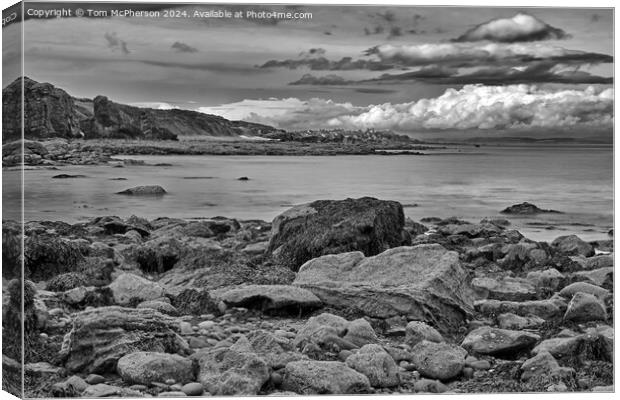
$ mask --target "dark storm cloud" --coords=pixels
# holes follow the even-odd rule
[[[371,71],[385,70],[393,68],[392,64],[370,60],[361,60],[363,59],[354,60],[350,57],[345,57],[337,61],[331,60],[321,56],[321,57],[281,60],[271,60],[258,67],[262,69],[271,68],[282,68],[295,69],[304,67],[313,70],[373,70]]]
[[[480,24],[466,32],[454,40],[456,42],[470,42],[486,40],[505,43],[526,42],[555,39],[565,39],[571,36],[561,29],[552,26],[528,14],[520,13],[511,18],[499,18]]]
[[[119,49],[123,54],[129,54],[130,52],[125,41],[120,39],[117,35],[116,32],[110,33],[108,32],[103,35],[106,40],[109,48],[113,50]]]
[[[299,80],[289,83],[289,85],[346,85],[353,82],[345,79],[337,75],[332,74],[320,77],[317,77],[311,74],[305,74]]]
[[[194,53],[199,51],[197,49],[185,43],[176,41],[178,42],[173,43],[171,47],[173,49],[178,52],[190,53]]]

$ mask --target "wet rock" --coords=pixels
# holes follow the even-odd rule
[[[258,309],[265,313],[286,313],[295,315],[314,310],[322,306],[321,300],[310,291],[299,287],[284,285],[247,285],[219,291],[214,296],[218,299],[224,301],[228,306]]]
[[[130,384],[144,384],[148,385],[152,382],[163,382],[171,378],[176,382],[188,382],[194,380],[194,375],[192,361],[175,354],[171,354],[151,352],[135,352],[124,356],[119,359],[117,365],[117,371],[124,381]]]
[[[426,341],[422,341],[414,346],[412,350],[413,357],[412,361],[418,371],[424,376],[430,378],[444,380],[452,379],[460,374],[465,362],[465,358],[468,352],[460,346],[444,343],[437,343]]]
[[[117,194],[137,196],[159,196],[163,195],[167,193],[161,186],[155,185],[147,185],[145,186],[139,186],[127,189],[117,193]]]
[[[346,365],[351,368],[361,373],[367,377],[372,387],[391,387],[399,385],[398,367],[392,357],[380,346],[376,344],[366,344],[358,352],[346,358]]]
[[[304,205],[293,207],[275,218],[272,225],[272,235],[268,249],[280,263],[295,271],[308,260],[328,254],[337,254],[357,250],[368,256],[376,255],[390,248],[408,244],[408,236],[403,230],[405,220],[402,205],[396,202],[379,200],[368,197],[357,199],[348,199],[340,201],[320,200]]]
[[[503,329],[516,330],[529,329],[536,328],[540,326],[545,323],[544,319],[535,316],[523,317],[515,314],[509,313],[504,313],[497,317],[499,327]]]
[[[310,361],[302,361],[292,362],[286,365],[284,369],[284,377],[282,387],[285,390],[294,392],[300,394],[350,394],[367,393],[370,388],[370,382],[366,376],[354,370],[343,363],[334,361]]]
[[[573,297],[569,304],[563,319],[578,322],[585,322],[599,320],[607,320],[607,313],[605,307],[598,298],[590,294],[578,292]]]
[[[602,300],[603,300],[610,295],[609,291],[601,287],[584,282],[575,282],[563,288],[559,293],[562,297],[571,298],[579,292],[590,294]]]
[[[84,178],[87,176],[83,175],[78,175],[64,174],[60,174],[58,175],[52,176],[52,179],[63,179],[80,178]]]
[[[201,383],[197,382],[192,382],[186,384],[182,386],[181,391],[186,394],[184,395],[191,396],[199,396],[203,395],[204,389]]]
[[[487,327],[481,327],[469,333],[463,340],[461,346],[472,354],[490,355],[500,357],[508,355],[511,356],[520,351],[527,350],[533,347],[536,342],[540,339],[541,336],[524,331],[517,331]]]
[[[521,278],[505,277],[500,280],[498,280],[491,278],[474,278],[471,283],[479,298],[485,298],[510,301],[523,301],[535,299],[536,295],[536,291],[534,286],[526,280]]]
[[[66,367],[71,371],[77,371],[89,373],[100,373],[108,371],[115,371],[118,359],[129,353],[139,351],[147,351],[185,354],[189,349],[187,345],[178,335],[178,326],[175,320],[152,309],[135,309],[113,306],[93,309],[80,312],[76,314],[73,320],[73,328],[65,337],[61,351],[60,358],[66,358]]]
[[[118,276],[109,286],[112,291],[114,299],[118,305],[125,305],[130,303],[133,301],[141,302],[160,298],[164,296],[164,289],[159,284],[133,274],[125,273]]]
[[[543,376],[550,377],[568,377],[575,374],[575,371],[571,368],[560,367],[558,363],[550,353],[543,351],[524,362],[521,367],[522,372],[521,376],[521,380],[526,381],[532,378]]]
[[[440,343],[445,341],[441,334],[436,330],[432,327],[423,322],[417,321],[412,321],[407,324],[406,329],[405,343],[412,347],[424,340],[432,342]]]
[[[436,244],[411,247],[400,247],[388,250],[376,256],[366,258],[359,252],[323,256],[312,260],[302,266],[293,284],[310,290],[325,303],[340,308],[355,310],[369,317],[386,318],[402,315],[409,319],[429,322],[441,329],[457,328],[470,315],[472,308],[472,293],[464,270],[461,266],[456,252],[449,251]]]
[[[527,202],[524,202],[519,204],[513,205],[499,212],[503,214],[522,215],[533,215],[543,213],[562,213],[555,210],[546,209],[542,209],[531,203]]]
[[[581,255],[585,257],[589,257],[594,255],[594,248],[588,243],[582,240],[576,235],[569,235],[565,236],[561,236],[555,239],[551,244],[556,250],[567,255]]]

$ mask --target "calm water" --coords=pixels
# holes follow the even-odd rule
[[[525,146],[521,147],[490,147],[453,149],[426,156],[339,156],[317,157],[249,156],[127,156],[151,163],[171,163],[171,167],[133,166],[118,168],[111,166],[79,166],[63,167],[58,170],[25,170],[25,220],[59,220],[74,222],[102,215],[193,218],[221,215],[243,219],[271,219],[291,205],[319,199],[338,199],[367,196],[400,201],[404,205],[406,214],[415,220],[430,216],[446,217],[455,215],[475,222],[486,216],[498,216],[499,211],[512,204],[529,201],[541,207],[564,211],[561,215],[543,215],[533,218],[510,218],[514,226],[531,239],[550,240],[559,235],[574,233],[591,240],[605,238],[613,223],[613,148],[603,146],[564,146],[542,147]],[[162,186],[170,193],[160,198],[122,196],[114,193],[135,186],[153,184]],[[4,204],[17,198],[20,194],[11,189],[19,177],[19,171],[3,171]],[[50,179],[59,173],[87,175],[78,179]],[[18,215],[5,207],[3,217],[17,219]],[[249,181],[236,180],[242,176],[250,177]],[[110,180],[118,177],[127,178],[123,181]]]

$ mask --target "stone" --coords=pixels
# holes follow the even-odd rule
[[[51,392],[55,397],[79,397],[82,393],[89,385],[86,381],[77,375],[74,375],[61,382],[56,383],[52,385]]]
[[[607,313],[605,307],[598,298],[591,294],[577,292],[573,297],[569,304],[563,319],[578,322],[585,322],[599,320],[607,320]]]
[[[136,196],[161,196],[167,193],[165,189],[158,185],[147,185],[143,186],[139,186],[127,189],[116,193],[118,194]]]
[[[398,367],[392,357],[380,346],[376,344],[367,344],[360,348],[358,352],[347,357],[346,362],[347,366],[361,373],[367,377],[371,386],[376,387],[391,387],[399,385]]]
[[[309,261],[301,267],[293,284],[310,290],[326,304],[336,307],[359,312],[368,317],[387,319],[396,316],[404,316],[411,320],[417,320],[427,322],[440,329],[457,329],[472,312],[473,293],[469,285],[466,272],[461,266],[457,253],[446,249],[437,244],[425,244],[412,247],[399,247],[388,250],[376,256],[365,258],[361,252],[355,252],[323,256]]]
[[[479,298],[486,299],[484,298],[511,301],[522,301],[531,300],[536,298],[536,289],[530,282],[525,279],[509,277],[505,277],[500,280],[489,278],[476,278],[472,279],[471,284],[473,288],[476,292]]]
[[[268,247],[270,242],[266,241],[265,242],[261,242],[249,244],[242,249],[241,252],[250,255],[261,255],[267,252]]]
[[[544,340],[531,350],[532,354],[536,355],[546,351],[554,357],[561,357],[576,354],[578,348],[584,340],[580,334],[579,336],[569,337],[558,337]]]
[[[105,379],[103,376],[95,374],[90,374],[86,377],[85,381],[90,385],[93,385],[106,382],[105,381]]]
[[[169,397],[174,398],[181,397],[185,397],[187,396],[184,392],[180,391],[165,391],[167,392],[163,392],[159,393],[157,397]]]
[[[354,394],[367,393],[370,388],[370,383],[367,377],[344,364],[345,363],[334,361],[318,361],[308,360],[288,363],[285,367],[282,388],[284,390],[306,395],[317,394]]]
[[[312,343],[324,348],[336,345],[342,350],[349,350],[357,348],[364,345],[377,342],[376,335],[366,320],[356,320],[350,322],[343,318],[329,313],[323,313],[309,319],[306,323],[298,332],[292,344],[298,348],[303,348],[307,343]],[[348,331],[352,327],[351,332]]]
[[[302,312],[310,312],[323,306],[321,300],[310,291],[295,286],[281,285],[246,285],[222,291],[215,291],[211,294],[216,298],[225,302],[227,306],[236,307],[244,307],[254,309],[258,309],[265,313],[269,313],[288,312],[296,315]]]
[[[513,355],[517,352],[525,350],[531,349],[538,340],[540,340],[540,336],[526,331],[517,331],[487,327],[481,327],[469,333],[462,341],[461,346],[472,354],[490,355],[498,357],[509,355]]]
[[[134,309],[115,306],[90,309],[77,313],[73,318],[71,331],[65,335],[60,353],[60,357],[66,360],[65,365],[70,371],[77,371],[85,373],[102,373],[116,370],[116,364],[119,359],[126,354],[138,351],[148,351],[170,353],[185,354],[190,350],[187,344],[178,334],[178,325],[175,320],[152,309]]]
[[[173,380],[172,385],[176,382],[186,382],[194,380],[192,361],[176,354],[171,354],[151,352],[135,352],[124,356],[119,359],[117,365],[117,371],[124,381],[130,384],[143,384],[147,385],[153,382],[164,382],[168,380]]]
[[[142,393],[128,388],[124,388],[107,384],[102,383],[88,386],[81,394],[81,397],[89,398],[106,397],[143,397]]]
[[[359,347],[361,347],[367,344],[370,344],[378,342],[378,339],[374,330],[368,321],[362,318],[348,322],[346,329],[346,333],[343,338],[345,340],[350,342]]]
[[[541,318],[547,320],[561,315],[563,311],[559,303],[551,299],[544,300],[534,300],[519,302],[492,300],[482,300],[475,302],[475,309],[485,315],[498,315],[504,313],[512,313],[521,316],[529,316],[533,315]]]
[[[585,257],[589,257],[594,255],[594,248],[588,243],[582,240],[576,235],[569,235],[565,236],[561,236],[555,239],[551,244],[556,250],[566,255],[573,255],[571,256],[581,255]]]
[[[64,374],[64,368],[53,365],[47,362],[36,362],[34,363],[28,363],[24,364],[24,373],[29,376],[42,377],[48,378],[54,376],[59,376]]]
[[[565,279],[564,275],[554,268],[552,268],[539,271],[532,271],[527,274],[527,278],[535,287],[540,288],[548,288],[555,291],[562,285]]]
[[[563,288],[559,293],[562,296],[568,298],[572,298],[576,293],[580,292],[589,294],[593,295],[602,300],[603,300],[610,295],[610,292],[606,289],[584,282],[575,282]]]
[[[170,303],[158,300],[151,300],[145,301],[140,303],[135,307],[139,309],[144,308],[148,308],[156,310],[164,314],[175,316],[179,314],[175,307],[170,304]]]
[[[607,267],[589,271],[580,271],[573,273],[573,276],[586,279],[589,282],[595,285],[603,287],[602,286],[613,287],[613,267]]]
[[[522,372],[521,376],[521,380],[526,381],[534,377],[544,376],[549,377],[568,377],[575,374],[575,372],[573,368],[560,367],[554,357],[548,352],[543,351],[524,362],[521,367]]]
[[[440,343],[445,341],[441,334],[436,330],[432,327],[423,322],[417,321],[412,321],[407,324],[405,331],[405,343],[412,347],[424,340],[432,342]]]
[[[112,291],[115,302],[120,305],[125,305],[129,304],[133,301],[141,302],[156,299],[164,296],[164,288],[157,283],[130,273],[123,273],[116,278],[109,286]]]
[[[181,391],[186,394],[184,395],[191,396],[200,396],[204,393],[204,389],[201,383],[197,382],[191,382],[182,386]]]
[[[536,328],[540,326],[545,323],[544,319],[535,316],[523,317],[515,314],[509,313],[504,313],[497,317],[498,324],[501,329],[519,330]]]
[[[522,215],[533,215],[543,213],[562,213],[554,210],[546,209],[541,209],[535,205],[528,202],[524,202],[519,204],[513,205],[499,212],[503,214]]]
[[[302,264],[314,258],[329,254],[337,254],[357,250],[368,256],[376,255],[390,248],[408,244],[408,235],[404,230],[405,219],[402,205],[397,202],[380,200],[368,197],[358,199],[334,200],[321,200],[294,207],[277,216],[272,223],[272,233],[268,250],[280,263],[294,271],[298,270]]]
[[[437,343],[426,341],[422,341],[415,345],[412,350],[412,361],[421,375],[433,379],[448,380],[454,378],[460,374],[464,366],[467,353],[462,347],[446,343]]]
[[[433,380],[424,378],[419,380],[415,381],[414,385],[414,389],[416,392],[429,393],[443,393],[448,391],[448,387],[439,381],[437,380]]]
[[[192,359],[197,360],[199,367],[198,377],[205,390],[212,395],[256,395],[264,384],[269,380],[270,374],[269,366],[265,360],[254,352],[247,338],[243,335],[231,347],[217,347],[213,349],[200,350],[192,355]]]

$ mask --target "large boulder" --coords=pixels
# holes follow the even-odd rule
[[[136,309],[111,306],[78,312],[74,317],[71,331],[65,335],[60,355],[64,359],[66,368],[71,371],[91,373],[100,373],[110,371],[115,371],[118,360],[127,354],[139,351],[170,353],[184,355],[190,350],[187,344],[178,334],[178,322],[174,319],[151,309]]]
[[[268,249],[279,263],[297,271],[302,264],[316,257],[353,251],[359,251],[368,256],[376,255],[390,248],[408,244],[410,239],[404,230],[405,220],[402,205],[397,202],[380,200],[368,197],[357,199],[348,199],[340,201],[320,200],[304,205],[293,207],[275,218],[272,225],[272,235]]]
[[[588,243],[584,241],[575,235],[568,235],[566,236],[561,236],[555,239],[551,244],[556,250],[567,255],[576,256],[580,255],[586,257],[593,256],[595,252],[593,247]]]
[[[364,375],[358,372],[341,362],[333,361],[309,361],[299,361],[288,363],[284,369],[284,373],[282,389],[300,394],[350,394],[365,393],[369,391],[370,385],[368,378]]]
[[[169,379],[173,379],[178,383],[187,383],[193,381],[194,377],[193,364],[191,360],[175,354],[171,354],[152,352],[135,352],[124,356],[119,359],[117,365],[117,371],[124,381],[130,384],[141,384],[148,385],[154,382],[164,382]]]
[[[240,307],[244,307],[252,309],[258,309],[266,313],[290,313],[297,315],[302,312],[311,311],[321,307],[322,303],[320,299],[314,295],[311,291],[294,286],[282,285],[248,285],[238,287],[225,289],[213,292],[214,297],[221,300],[229,306]]]
[[[404,316],[411,320],[425,321],[440,329],[458,328],[471,313],[473,309],[472,300],[473,293],[469,283],[467,272],[461,266],[457,253],[446,249],[437,244],[425,244],[412,247],[400,247],[388,250],[376,256],[365,258],[361,252],[355,252],[324,256],[311,260],[301,267],[293,284],[308,289],[317,295],[323,302],[332,306],[355,311],[374,318],[389,318],[395,316]]]
[[[568,305],[566,312],[564,316],[564,320],[568,320],[576,322],[585,322],[599,320],[607,320],[607,313],[604,305],[596,296],[586,293],[576,292]]]

